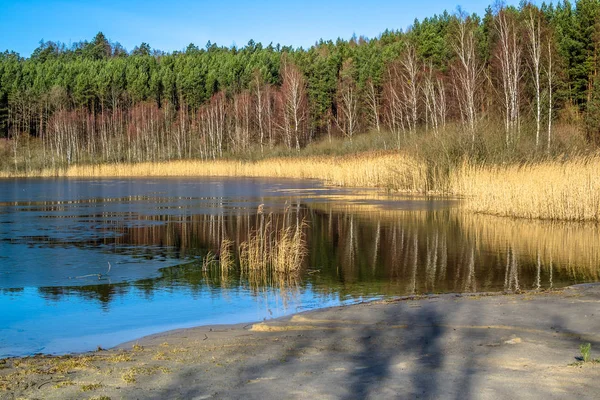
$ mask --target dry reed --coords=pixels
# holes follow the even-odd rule
[[[16,174],[4,171],[0,173],[0,177],[24,177],[28,176],[45,177],[171,177],[221,176],[244,177],[266,177],[312,179],[319,179],[330,185],[354,187],[381,187],[399,190],[419,192],[425,190],[427,182],[425,165],[409,157],[393,152],[370,152],[356,155],[334,157],[328,156],[285,158],[275,158],[254,162],[223,160],[202,161],[198,160],[189,160],[149,163],[85,165],[74,165],[64,170],[47,169],[27,174]]]
[[[266,216],[259,214],[260,222],[259,228],[249,234],[248,240],[240,244],[240,262],[243,272],[256,271],[273,272],[277,274],[295,274],[301,270],[307,250],[304,230],[307,224],[303,220],[294,224],[287,222],[289,215],[285,212],[281,223],[270,214]]]
[[[226,237],[221,240],[219,255],[219,264],[221,272],[222,277],[227,277],[230,271],[234,268],[235,262],[234,257],[232,251],[233,242]]]
[[[285,308],[290,295],[294,295],[298,289],[301,281],[301,275],[305,257],[307,253],[307,245],[305,237],[305,229],[307,225],[303,220],[299,220],[286,209],[283,216],[265,215],[259,212],[257,228],[249,232],[248,239],[239,245],[239,254],[241,270],[241,278],[246,280],[253,291],[258,292],[262,291],[267,292],[269,288],[278,288]]]
[[[211,250],[202,258],[202,269],[205,279],[210,280],[215,272],[220,276],[220,284],[224,287],[228,287],[230,283],[231,273],[235,267],[235,257],[232,251],[233,242],[226,237],[223,237],[220,243],[218,252],[214,254]]]
[[[475,212],[503,216],[538,219],[584,221],[600,221],[600,156],[563,161],[551,161],[534,164],[497,166],[474,166],[466,163],[451,175],[451,186],[454,193],[465,196],[463,205],[465,209]]]
[[[581,157],[566,161],[555,160],[521,165],[476,165],[466,162],[450,171],[449,175],[434,174],[426,163],[397,152],[367,152],[355,155],[275,158],[254,162],[223,160],[201,161],[176,161],[152,163],[126,164],[74,165],[65,170],[55,170],[47,169],[29,174],[29,176],[51,177],[55,176],[74,177],[168,177],[215,176],[319,179],[330,185],[353,187],[377,187],[409,192],[426,192],[431,188],[447,188],[449,193],[464,197],[463,208],[474,212],[494,215],[536,219],[588,221],[600,221],[600,157]],[[24,176],[0,171],[0,177],[13,177]]]

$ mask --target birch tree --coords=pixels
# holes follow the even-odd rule
[[[338,83],[338,90],[337,111],[336,122],[339,128],[346,137],[352,142],[353,137],[358,127],[358,96],[356,84],[354,76],[355,71],[352,59],[349,59],[343,64]]]
[[[400,61],[402,68],[402,91],[407,114],[408,127],[411,133],[415,133],[418,120],[418,64],[415,47],[412,43],[408,43],[405,50],[402,55]]]
[[[522,52],[516,18],[504,8],[500,8],[495,19],[495,28],[498,35],[498,39],[496,57],[499,62],[499,69],[503,93],[505,120],[506,144],[508,146],[512,137],[519,133],[520,129],[520,88]]]
[[[399,84],[401,79],[397,63],[392,63],[387,67],[386,74],[386,79],[384,83],[385,115],[388,128],[396,135],[398,144],[400,143],[400,134],[405,132],[404,117],[403,104],[400,93]]]
[[[283,129],[286,143],[290,149],[295,144],[296,149],[299,150],[302,137],[304,134],[304,126],[307,119],[307,98],[305,78],[297,67],[288,61],[284,59],[281,73],[282,79],[281,93],[284,118],[284,124]]]
[[[371,126],[376,128],[377,132],[381,132],[380,123],[380,96],[378,90],[374,84],[372,79],[369,79],[366,84],[366,98],[369,109],[369,111]]]
[[[422,88],[426,111],[426,125],[428,129],[430,123],[434,134],[438,134],[440,130],[444,128],[446,123],[447,109],[445,87],[443,80],[440,78],[435,78],[432,65],[431,64],[426,69],[424,75]]]
[[[548,104],[547,137],[547,152],[550,153],[551,144],[552,130],[553,108],[554,107],[553,100],[554,78],[555,71],[554,64],[554,44],[552,35],[548,34],[546,38],[546,49],[547,53],[546,72],[547,87],[548,99]]]
[[[475,143],[475,133],[477,113],[477,94],[480,83],[480,78],[483,68],[481,63],[477,56],[476,51],[477,45],[475,35],[476,23],[462,12],[457,17],[455,30],[451,44],[456,57],[456,62],[452,71],[455,92],[459,107],[461,118],[471,136],[472,142]]]
[[[266,104],[268,100],[265,94],[265,90],[260,73],[260,71],[256,71],[253,78],[253,82],[255,93],[255,107],[258,129],[260,149],[262,154],[264,151],[265,124],[264,117],[265,111],[267,104]]]
[[[530,4],[526,8],[525,24],[527,33],[527,38],[529,61],[534,85],[535,95],[536,136],[536,147],[539,147],[541,126],[541,57],[542,53],[541,22],[541,14],[537,7]]]

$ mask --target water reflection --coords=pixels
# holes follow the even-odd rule
[[[200,324],[243,322],[280,316],[287,313],[380,297],[434,293],[538,290],[600,280],[600,230],[598,225],[515,220],[462,213],[451,201],[425,197],[397,197],[379,193],[319,188],[314,184],[214,181],[202,182],[172,181],[158,182],[66,182],[76,188],[48,196],[44,191],[57,185],[54,181],[41,182],[41,188],[28,181],[24,187],[34,193],[28,201],[17,184],[13,196],[0,191],[0,316],[0,356],[31,354],[38,351],[57,352],[90,350],[99,345],[107,347],[151,333]],[[308,249],[301,268],[294,274],[259,273],[240,268],[239,246],[263,227],[268,214],[272,220],[292,226],[302,225]],[[232,240],[233,268],[223,271],[218,263],[205,263],[208,253],[219,259],[223,239]]]
[[[108,235],[102,244],[114,245],[116,249],[165,249],[164,257],[193,261],[162,269],[158,277],[110,285],[103,284],[79,287],[39,288],[45,298],[59,301],[62,295],[76,294],[108,304],[128,287],[136,287],[149,295],[158,289],[185,287],[194,293],[207,288],[225,290],[239,286],[258,293],[265,288],[277,288],[285,292],[309,285],[314,292],[347,296],[411,295],[421,293],[538,290],[600,279],[600,241],[598,226],[590,225],[522,221],[463,214],[454,209],[402,212],[372,210],[368,212],[327,204],[305,204],[295,203],[286,217],[292,225],[303,219],[309,222],[305,228],[309,251],[301,274],[285,277],[245,274],[240,271],[238,246],[264,222],[263,217],[245,212],[213,215],[171,216],[149,216],[144,218],[153,223],[148,226],[118,227],[119,235]],[[225,237],[234,240],[235,268],[224,276],[217,263],[208,269],[200,261],[210,252],[218,254],[220,243]]]

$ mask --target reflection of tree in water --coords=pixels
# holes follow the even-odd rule
[[[77,295],[86,300],[91,300],[98,301],[108,311],[108,304],[116,297],[123,296],[129,291],[128,286],[130,285],[124,283],[115,285],[109,284],[94,285],[77,287],[41,287],[37,290],[44,299],[57,302],[62,300],[66,296]]]
[[[2,288],[4,289],[0,289],[0,293],[4,295],[16,295],[20,294],[24,292],[24,288]]]
[[[600,264],[600,237],[597,226],[518,221],[462,214],[454,210],[401,212],[363,211],[329,205],[293,204],[288,214],[275,214],[275,219],[282,223],[297,224],[304,219],[309,223],[306,231],[309,255],[304,260],[303,274],[284,279],[271,275],[241,275],[238,255],[236,250],[235,268],[225,276],[217,266],[203,268],[201,260],[210,251],[218,256],[220,245],[224,238],[232,239],[234,250],[264,223],[264,214],[249,213],[242,209],[236,214],[143,217],[147,225],[124,228],[114,240],[116,246],[146,248],[168,248],[173,255],[184,260],[195,257],[197,261],[161,270],[161,277],[117,285],[101,285],[76,288],[41,289],[47,296],[54,298],[75,293],[107,303],[116,295],[132,287],[150,297],[158,287],[197,292],[210,289],[232,290],[238,287],[250,289],[257,295],[272,289],[292,293],[308,285],[318,295],[354,296],[399,295],[444,292],[507,291],[541,289],[584,281],[598,281]]]

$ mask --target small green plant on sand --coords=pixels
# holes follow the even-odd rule
[[[591,347],[591,343],[587,343],[585,344],[581,344],[580,346],[581,360],[585,363],[590,361]]]
[[[584,343],[579,346],[580,352],[580,357],[577,357],[578,361],[568,365],[573,366],[577,366],[581,367],[585,364],[600,364],[600,358],[592,359],[591,354],[591,343]]]

